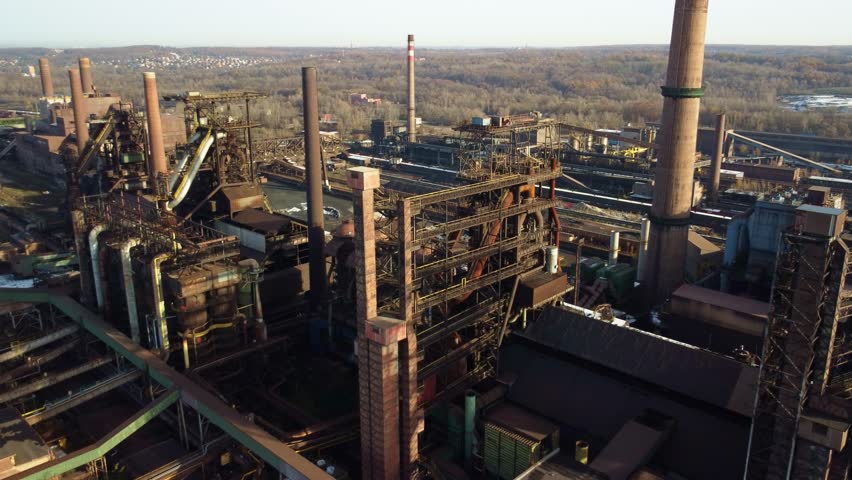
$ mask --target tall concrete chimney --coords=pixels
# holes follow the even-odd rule
[[[53,85],[50,68],[49,60],[44,57],[39,58],[39,62],[40,76],[43,96],[48,97],[54,96],[54,92]]]
[[[676,287],[683,283],[693,189],[694,168],[700,99],[703,94],[702,83],[704,48],[708,4],[708,0],[676,0],[666,83],[661,89],[664,100],[662,126],[659,137],[659,155],[655,175],[655,189],[650,218],[651,224],[647,266],[643,280],[652,301],[660,302],[666,299]]]
[[[408,139],[410,143],[416,143],[415,97],[415,80],[414,67],[415,63],[414,40],[414,35],[410,34],[408,36],[408,51],[407,55],[408,61]]]
[[[82,85],[82,91],[86,94],[93,94],[93,82],[91,68],[91,63],[89,57],[80,57],[78,61]]]
[[[84,149],[88,141],[89,137],[87,122],[87,115],[84,96],[82,90],[80,80],[80,75],[78,69],[69,69],[68,71],[72,98],[72,103],[75,126],[75,134],[77,141],[78,155],[82,155]]]
[[[712,164],[711,181],[711,197],[714,201],[718,199],[718,195],[724,150],[724,146],[726,134],[725,126],[726,122],[726,117],[725,113],[719,113],[717,117],[715,132],[716,142]]]
[[[322,170],[321,149],[318,119],[317,74],[315,67],[303,67],[302,72],[305,161],[307,188],[309,256],[310,266],[310,299],[313,310],[318,310],[325,301],[327,284],[326,275],[326,265],[324,252],[325,240],[323,201],[322,190]]]
[[[157,87],[156,76],[154,72],[144,72],[143,75],[147,122],[150,153],[148,158],[149,176],[152,180],[160,174],[168,174],[168,168],[165,154],[159,103],[159,99]]]

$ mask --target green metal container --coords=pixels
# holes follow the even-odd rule
[[[635,269],[631,266],[626,264],[615,264],[599,270],[597,274],[598,278],[603,278],[607,280],[609,284],[608,290],[608,294],[617,302],[624,300],[630,293],[633,290],[636,277]]]
[[[582,283],[588,285],[593,283],[597,277],[599,271],[606,266],[605,262],[601,259],[594,257],[583,257],[580,262],[580,274]]]
[[[120,156],[120,163],[124,164],[128,164],[141,162],[145,160],[144,155],[140,152],[133,153],[125,153]]]

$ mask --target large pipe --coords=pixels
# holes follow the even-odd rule
[[[171,211],[178,206],[183,200],[188,192],[207,154],[214,141],[212,130],[208,130],[208,133],[199,145],[192,163],[189,170],[174,193],[174,198],[168,202],[166,208]]]
[[[40,76],[42,89],[42,93],[44,97],[54,97],[54,91],[49,61],[47,58],[43,57],[39,58],[39,62]]]
[[[144,72],[143,76],[146,108],[146,112],[150,153],[148,162],[149,172],[149,176],[152,180],[160,174],[167,174],[168,170],[165,153],[157,87],[156,76],[154,72]]]
[[[408,68],[408,140],[411,144],[416,142],[416,128],[415,105],[415,76],[414,69],[415,63],[414,40],[414,34],[408,34],[408,50],[407,54]]]
[[[726,133],[725,131],[726,117],[725,113],[721,113],[717,115],[715,130],[716,143],[714,153],[712,164],[711,181],[711,187],[710,191],[711,197],[714,201],[718,199],[718,195],[723,158]]]
[[[612,230],[610,234],[609,258],[609,262],[608,262],[610,266],[618,264],[618,257],[620,249],[620,231]]]
[[[646,268],[648,243],[650,226],[650,220],[646,217],[642,217],[640,221],[640,235],[637,256],[637,278],[642,279]]]
[[[691,205],[693,194],[694,162],[696,147],[700,98],[703,94],[702,84],[703,64],[708,0],[676,0],[666,83],[661,89],[664,100],[662,126],[659,137],[659,155],[655,175],[655,191],[650,214],[651,224],[647,267],[644,280],[651,301],[658,302],[665,300],[684,279]]]
[[[89,134],[86,119],[87,116],[84,97],[81,86],[79,71],[75,69],[68,70],[72,99],[72,103],[75,126],[75,134],[77,142],[78,156],[82,156],[85,147],[89,139]]]
[[[324,302],[326,295],[325,237],[322,186],[322,175],[321,152],[318,121],[317,76],[315,67],[303,67],[302,72],[305,160],[307,187],[309,255],[310,259],[310,298],[313,309],[319,308]]]
[[[476,407],[477,399],[476,391],[470,390],[465,393],[464,412],[464,463],[466,468],[470,468],[472,464],[472,457]]]
[[[82,87],[82,91],[86,94],[92,94],[94,90],[90,59],[87,57],[80,57],[78,61],[81,80]]]
[[[121,244],[120,251],[123,284],[128,312],[128,318],[132,340],[138,344],[140,341],[140,335],[138,314],[131,258],[130,253],[131,249],[139,245],[140,243],[139,239],[131,238]]]
[[[94,282],[94,286],[96,297],[96,303],[99,311],[103,308],[104,299],[101,273],[98,236],[108,227],[104,224],[98,224],[93,227],[89,233],[89,245],[92,268],[92,275]]]
[[[170,349],[166,316],[165,303],[163,293],[163,285],[161,273],[161,266],[163,262],[171,258],[171,254],[167,253],[162,253],[155,256],[151,262],[151,278],[155,319],[157,327],[156,337],[163,356],[167,358]]]

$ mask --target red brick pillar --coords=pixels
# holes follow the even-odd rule
[[[377,317],[375,239],[373,190],[379,186],[379,171],[365,166],[348,169],[347,180],[353,192],[356,246],[356,315],[358,332],[357,345],[359,376],[359,407],[361,432],[362,476],[363,480],[396,480],[400,478],[399,372],[398,341],[406,336],[404,326],[399,320]]]

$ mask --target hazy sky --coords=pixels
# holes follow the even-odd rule
[[[415,33],[419,46],[569,46],[648,43],[664,44],[669,41],[674,0],[414,0],[410,2],[381,0],[118,0],[2,0],[3,21],[0,27],[0,46],[92,47],[146,44],[181,46],[398,46],[408,33]],[[707,42],[714,43],[809,45],[852,45],[852,0],[710,0]]]

